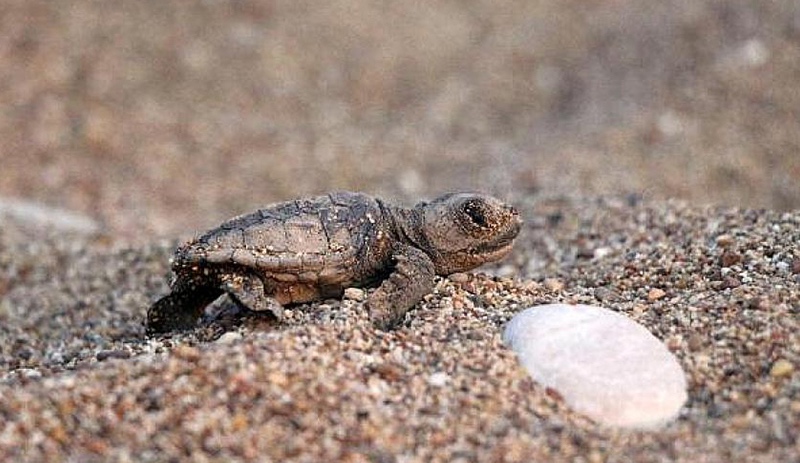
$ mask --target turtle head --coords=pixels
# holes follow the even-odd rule
[[[443,196],[426,203],[421,203],[415,206],[418,219],[417,235],[420,239],[418,243],[433,261],[436,273],[442,275],[469,270],[488,262],[499,260],[508,254],[521,227],[522,221],[516,209],[491,196],[475,193],[456,193]]]

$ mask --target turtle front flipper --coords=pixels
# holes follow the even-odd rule
[[[223,292],[220,288],[212,287],[193,287],[175,286],[171,293],[161,298],[150,307],[147,312],[146,331],[147,335],[151,335],[173,331],[187,330],[195,327],[206,306],[219,297]]]
[[[369,298],[368,303],[371,318],[376,327],[383,329],[391,329],[401,322],[406,312],[422,299],[424,295],[432,291],[434,284],[434,264],[428,255],[419,249],[406,245],[397,247],[393,255],[395,265],[392,272]]]

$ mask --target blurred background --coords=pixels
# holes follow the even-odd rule
[[[696,202],[784,210],[800,208],[800,4],[795,0],[676,0],[643,2],[636,0],[458,0],[390,2],[374,0],[196,1],[3,0],[0,9],[0,198],[20,198],[83,213],[101,222],[120,237],[164,236],[213,226],[223,219],[275,201],[337,189],[361,190],[410,203],[452,189],[483,189],[511,199],[533,194],[638,194],[654,198],[682,198]]]

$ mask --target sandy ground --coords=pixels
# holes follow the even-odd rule
[[[333,300],[293,308],[283,324],[268,318],[230,316],[210,321],[195,332],[167,338],[144,339],[142,321],[148,303],[165,291],[171,242],[121,248],[96,237],[27,239],[31,235],[2,232],[1,271],[0,385],[0,459],[19,461],[165,460],[189,457],[195,460],[400,461],[796,461],[800,460],[800,293],[800,214],[691,207],[681,203],[562,199],[530,199],[519,205],[529,220],[514,254],[504,263],[455,283],[445,278],[397,331],[385,333],[371,328],[361,301]],[[653,432],[624,432],[600,427],[570,412],[556,395],[532,382],[499,340],[503,324],[524,307],[558,300],[602,305],[625,313],[663,339],[689,374],[689,401],[675,424]]]
[[[646,5],[633,1],[494,1],[403,3],[381,6],[362,0],[205,2],[201,3],[10,0],[0,8],[0,302],[0,461],[344,460],[349,461],[800,461],[800,90],[800,8],[794,0],[755,3],[744,0],[669,1]],[[194,332],[156,340],[142,336],[146,306],[167,290],[169,254],[177,243],[234,215],[280,200],[333,189],[362,190],[409,204],[447,190],[481,189],[508,199],[525,213],[526,227],[510,259],[467,278],[443,279],[400,329],[386,334],[370,328],[359,300],[325,301],[293,309],[285,322],[235,314],[224,300],[214,308],[222,314]],[[597,304],[627,313],[667,343],[688,373],[691,397],[677,422],[656,432],[625,432],[602,428],[570,412],[556,395],[532,382],[500,341],[502,325],[526,306],[556,301]]]

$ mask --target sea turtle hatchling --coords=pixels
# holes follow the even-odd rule
[[[387,330],[399,323],[407,311],[433,289],[434,276],[466,271],[508,255],[521,226],[521,219],[516,209],[492,197],[476,193],[454,193],[408,208],[397,207],[362,193],[337,192],[322,196],[279,203],[229,220],[177,249],[172,260],[174,276],[170,293],[153,304],[148,310],[146,326],[148,335],[194,327],[207,305],[226,292],[238,304],[254,311],[271,311],[280,319],[283,305],[337,297],[348,287],[379,285],[367,300],[370,316],[376,326]]]

